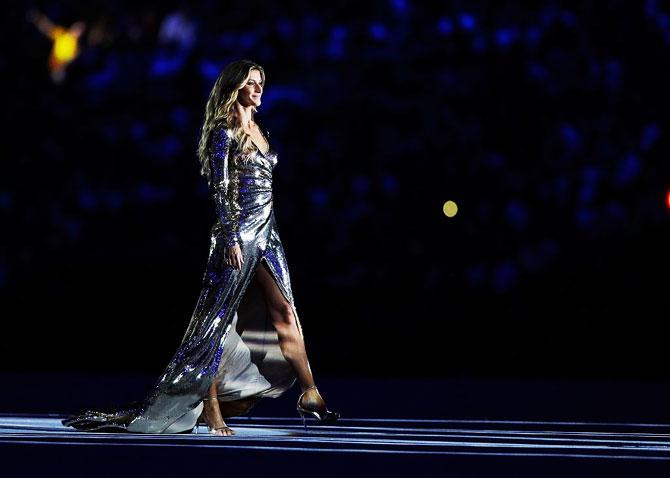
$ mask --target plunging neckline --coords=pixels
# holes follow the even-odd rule
[[[268,148],[265,154],[251,137],[251,141],[257,149],[258,153],[259,151],[263,157],[267,157],[271,150],[271,147],[268,139],[267,138],[266,134],[263,133],[263,128],[261,128],[261,126],[256,123],[258,127],[260,133],[263,138],[266,141]]]

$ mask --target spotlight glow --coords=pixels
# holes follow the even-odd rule
[[[68,31],[63,29],[55,33],[54,38],[55,43],[54,46],[54,54],[57,59],[62,62],[68,62],[73,60],[77,53],[78,46],[77,44],[78,40],[76,36]]]
[[[666,205],[670,210],[670,190],[669,190],[666,196]]]
[[[444,203],[443,208],[443,213],[448,217],[453,217],[457,214],[458,210],[458,206],[457,205],[454,201],[449,200]]]

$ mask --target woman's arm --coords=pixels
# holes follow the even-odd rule
[[[222,127],[218,127],[213,130],[212,135],[210,162],[212,177],[212,183],[217,214],[224,229],[226,246],[229,247],[241,243],[239,228],[239,221],[241,208],[239,204],[239,173],[237,168],[230,169],[229,160],[231,145],[231,140],[226,129]]]

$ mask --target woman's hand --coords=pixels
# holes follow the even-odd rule
[[[226,248],[225,255],[225,263],[232,266],[234,268],[240,270],[242,265],[244,261],[242,252],[239,244],[233,244],[235,245]]]

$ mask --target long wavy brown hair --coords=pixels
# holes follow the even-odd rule
[[[211,91],[206,105],[204,118],[197,153],[200,163],[200,173],[207,178],[208,185],[211,181],[211,170],[209,162],[209,142],[212,131],[219,125],[231,129],[233,138],[238,146],[238,150],[242,153],[240,157],[244,161],[256,148],[250,136],[244,130],[240,120],[237,116],[234,107],[238,97],[238,91],[244,87],[250,76],[252,70],[257,69],[260,73],[262,81],[265,87],[265,73],[263,68],[257,63],[247,59],[240,59],[226,65],[219,75]],[[252,106],[252,117],[258,111]]]

